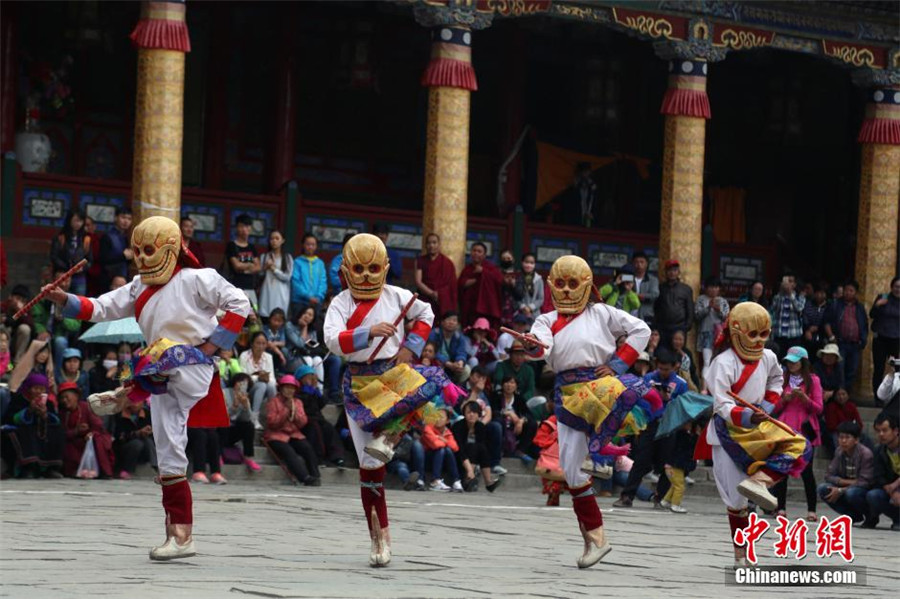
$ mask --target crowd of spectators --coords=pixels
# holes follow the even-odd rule
[[[406,278],[386,227],[372,231],[386,241],[391,259],[390,283],[410,287],[432,306],[436,321],[420,361],[439,366],[470,395],[458,407],[403,439],[390,468],[408,489],[474,491],[481,481],[492,492],[506,473],[500,459],[514,456],[530,467],[552,443],[546,426],[553,375],[544,362],[527,360],[522,345],[501,326],[527,333],[537,315],[552,309],[550,283],[537,270],[536,255],[501,250],[494,265],[485,243],[472,243],[468,262],[458,277],[436,234],[426,236],[425,249]],[[259,437],[288,475],[303,485],[321,484],[320,467],[342,464],[350,443],[345,416],[329,421],[327,405],[341,403],[342,360],[322,344],[323,315],[332,297],[343,289],[340,252],[325,264],[315,234],[302,235],[300,256],[289,254],[282,231],[270,230],[264,252],[251,242],[252,218],[239,214],[221,263],[209,264],[190,217],[180,221],[186,245],[204,266],[216,268],[248,296],[254,308],[233,348],[218,352],[218,366],[232,423],[227,429],[192,429],[189,444],[195,482],[225,483],[222,463],[244,464],[251,473],[260,470],[253,451]],[[139,464],[155,462],[148,405],[133,406],[115,418],[99,419],[84,409],[87,394],[114,388],[137,346],[126,343],[110,346],[87,345],[78,340],[86,324],[62,317],[57,306],[43,301],[18,320],[11,315],[31,298],[33,290],[14,284],[2,306],[3,328],[0,332],[0,366],[4,375],[3,404],[5,477],[72,475],[74,461],[90,438],[101,465],[97,477],[130,478]],[[786,361],[784,419],[803,426],[805,435],[837,459],[851,451],[845,437],[862,439],[861,449],[871,449],[874,441],[857,430],[864,424],[852,396],[868,334],[874,335],[872,389],[885,412],[887,432],[877,434],[885,464],[897,471],[895,430],[900,382],[894,361],[900,352],[900,279],[893,279],[890,291],[875,298],[859,298],[857,283],[807,285],[787,273],[771,296],[762,282],[753,282],[741,300],[762,303],[772,314],[771,349]],[[648,255],[638,252],[598,289],[598,299],[645,320],[653,330],[650,343],[631,371],[665,390],[666,400],[686,391],[705,392],[704,378],[731,306],[719,278],[707,277],[698,298],[681,279],[681,266],[675,258],[663,263],[661,282],[649,270]],[[67,283],[73,293],[97,294],[124,284],[133,273],[129,235],[132,219],[128,209],[118,208],[113,228],[101,234],[91,220],[74,210],[51,243],[48,277],[87,257],[90,268]],[[611,478],[623,487],[619,501],[648,498],[666,507],[680,506],[685,481],[690,482],[690,461],[674,459],[692,431],[684,429],[663,447],[644,434],[611,459]],[[819,496],[832,504],[835,492],[817,489],[811,468],[803,477],[811,514]],[[886,505],[897,498],[885,474]],[[649,494],[641,482],[648,473],[657,489]],[[846,504],[860,495],[844,492]]]

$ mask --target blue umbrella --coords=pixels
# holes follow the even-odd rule
[[[657,431],[656,438],[662,437],[671,434],[688,422],[695,420],[700,417],[711,413],[713,404],[713,397],[694,392],[686,392],[669,401]]]
[[[128,317],[122,319],[95,324],[80,336],[80,340],[87,343],[99,343],[116,344],[121,342],[136,343],[144,343],[145,341],[137,321],[134,317]]]

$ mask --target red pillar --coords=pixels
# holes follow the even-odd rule
[[[3,7],[0,22],[0,63],[0,152],[13,151],[15,143],[16,115],[16,84],[18,60],[17,30],[15,4],[5,3]]]

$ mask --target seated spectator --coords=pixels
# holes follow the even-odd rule
[[[501,386],[504,380],[509,377],[514,378],[517,384],[517,392],[525,402],[533,397],[535,390],[535,378],[534,371],[526,362],[526,357],[524,347],[520,341],[515,341],[509,349],[509,358],[498,363],[493,375],[494,386],[497,393],[502,391]]]
[[[12,289],[9,297],[0,304],[0,311],[2,311],[2,324],[9,331],[11,338],[11,350],[13,354],[13,363],[18,363],[22,358],[28,349],[35,327],[31,313],[26,313],[14,320],[13,316],[28,302],[31,296],[27,287],[23,285],[16,285]]]
[[[867,492],[868,517],[862,525],[866,528],[875,528],[882,514],[887,515],[892,521],[891,530],[895,531],[900,530],[900,425],[896,416],[883,412],[875,418],[875,429],[880,444],[876,450],[874,460],[874,475],[872,488]]]
[[[467,363],[472,368],[480,365],[486,369],[488,373],[492,373],[499,359],[499,354],[495,346],[492,341],[494,336],[493,332],[490,328],[489,322],[484,318],[478,318],[472,326],[467,328],[466,333],[471,336],[468,352],[469,358]]]
[[[459,449],[457,456],[460,468],[465,473],[463,487],[468,492],[477,491],[478,481],[475,471],[475,465],[479,466],[487,490],[492,493],[502,482],[502,478],[492,479],[490,460],[487,444],[488,440],[487,428],[481,420],[482,410],[477,401],[465,401],[462,411],[464,418],[455,422],[451,428],[453,436]]]
[[[32,341],[24,355],[15,365],[10,375],[9,386],[10,391],[14,393],[18,390],[23,381],[32,373],[42,374],[47,379],[47,390],[51,403],[56,403],[56,393],[57,387],[51,354],[48,341],[36,340]]]
[[[326,351],[324,344],[320,343],[314,324],[317,312],[313,306],[308,306],[300,310],[295,323],[289,323],[286,328],[285,333],[287,340],[287,350],[289,354],[289,368],[294,372],[303,364],[310,366],[315,372],[321,389],[321,384],[325,379],[325,363],[323,357]]]
[[[102,360],[93,367],[88,376],[91,393],[100,393],[114,390],[120,386],[120,380],[125,365],[131,362],[131,346],[126,343],[122,343],[118,350],[110,348],[104,352]]]
[[[296,395],[300,385],[293,375],[284,375],[279,381],[277,395],[267,403],[264,414],[266,425],[263,439],[284,465],[297,482],[309,486],[321,486],[321,480],[314,450],[302,432],[308,421],[302,402]]]
[[[825,424],[828,435],[832,438],[833,448],[838,447],[838,431],[839,425],[845,422],[851,422],[856,423],[862,431],[863,423],[855,403],[849,399],[849,395],[846,389],[839,388],[833,398],[825,407]]]
[[[220,380],[224,388],[229,388],[233,386],[233,379],[235,375],[243,373],[239,360],[235,357],[235,353],[233,349],[219,348],[215,354],[220,358],[218,365]]]
[[[630,266],[619,269],[615,269],[614,278],[599,289],[600,296],[603,302],[609,305],[625,311],[636,316],[641,306],[640,298],[634,289],[635,281]]]
[[[191,478],[191,482],[206,484],[211,483],[221,485],[227,484],[227,480],[221,472],[222,461],[218,430],[214,428],[204,428],[188,427],[187,431],[188,441],[187,449],[191,456],[193,473]],[[207,466],[211,475],[207,478],[206,471]]]
[[[534,461],[537,451],[532,442],[537,428],[523,396],[518,393],[518,384],[514,376],[508,375],[501,381],[501,392],[495,396],[496,400],[492,408],[494,418],[499,421],[504,430],[503,445],[504,453],[510,456],[519,457],[527,467]]]
[[[466,401],[474,401],[478,403],[482,411],[481,422],[485,424],[487,432],[487,444],[492,472],[498,475],[506,475],[507,469],[501,467],[503,434],[503,427],[500,421],[493,418],[493,413],[489,396],[487,371],[480,367],[474,367],[467,382],[468,392],[468,397]]]
[[[4,423],[14,425],[15,429],[8,432],[15,454],[15,465],[18,478],[62,478],[63,454],[65,446],[66,435],[61,423],[55,403],[48,400],[48,381],[45,375],[33,372],[26,377],[13,397],[5,415],[6,419]]]
[[[459,317],[457,311],[448,311],[441,318],[440,325],[432,330],[428,340],[435,345],[437,352],[436,357],[442,364],[444,369],[453,382],[460,384],[467,380],[472,368],[467,364],[469,352],[469,344],[467,339],[459,330]]]
[[[651,358],[651,370],[655,368],[655,353],[661,342],[661,332],[656,328],[652,328],[648,344],[645,350]],[[684,342],[682,345],[683,354],[691,355],[685,346]],[[674,340],[673,342],[673,350],[674,348]],[[687,370],[691,370],[688,367]]]
[[[630,370],[631,373],[642,378],[650,372],[650,355],[646,352],[642,352],[641,351]],[[683,376],[680,372],[679,375]]]
[[[294,376],[301,386],[297,394],[303,405],[308,421],[306,426],[301,429],[315,452],[320,463],[327,461],[340,468],[344,465],[344,451],[337,432],[332,424],[326,420],[322,413],[326,403],[324,396],[317,385],[318,380],[312,368],[304,364],[298,368]]]
[[[425,450],[426,462],[432,465],[432,481],[429,489],[433,491],[444,491],[463,492],[464,490],[461,483],[455,454],[460,450],[451,431],[447,426],[449,417],[446,411],[442,410],[437,416],[435,424],[426,424],[422,438],[422,443]],[[453,485],[449,486],[444,483],[444,474],[445,468]]]
[[[252,380],[248,373],[238,372],[231,375],[229,388],[223,389],[230,422],[229,426],[218,429],[219,443],[222,450],[233,446],[240,441],[242,448],[242,462],[250,472],[259,472],[263,468],[254,460],[255,428],[252,417],[252,410],[249,391]]]
[[[239,360],[243,371],[251,376],[252,384],[250,391],[252,405],[251,409],[252,419],[257,429],[262,429],[259,418],[259,414],[263,404],[276,395],[276,388],[274,366],[272,356],[266,351],[268,341],[264,333],[260,331],[251,335],[251,348],[241,353]]]
[[[61,353],[62,364],[58,374],[57,379],[61,385],[67,382],[75,383],[83,395],[86,396],[90,394],[90,387],[88,373],[81,369],[82,363],[82,354],[80,350],[76,348],[67,348]]]
[[[868,514],[866,502],[867,493],[872,484],[873,476],[873,453],[859,442],[860,426],[854,422],[842,422],[838,428],[838,447],[828,469],[825,482],[818,487],[818,494],[833,510],[842,515],[849,515],[854,522],[862,522]]]
[[[508,333],[501,333],[497,340],[496,345],[499,360],[505,360],[509,358],[509,350],[515,341],[515,337]],[[533,323],[533,318],[521,313],[514,315],[512,329],[521,334],[527,333]]]
[[[436,345],[432,342],[426,342],[418,361],[420,365],[431,366],[441,367],[442,365],[436,356]]]
[[[288,367],[287,349],[286,337],[284,325],[286,320],[284,310],[278,308],[274,308],[269,315],[268,324],[262,328],[267,340],[267,350],[273,357],[273,361],[276,367],[280,371],[285,371]]]
[[[50,340],[53,360],[58,367],[61,363],[63,351],[77,343],[82,327],[82,321],[72,318],[63,318],[60,309],[50,299],[39,302],[32,308],[31,314],[37,339]],[[58,287],[64,291],[69,291],[72,279],[66,279]],[[53,274],[54,280],[66,271],[54,269]]]
[[[394,455],[392,459],[387,465],[387,471],[397,475],[403,484],[404,491],[426,491],[423,475],[425,466],[425,451],[420,441],[411,433],[407,433],[400,440],[394,448]]]
[[[64,382],[59,387],[60,416],[67,439],[64,451],[63,474],[72,478],[78,474],[78,468],[88,440],[92,440],[99,469],[99,478],[104,479],[112,478],[114,461],[111,437],[104,427],[101,419],[92,412],[87,402],[81,400],[81,391],[75,382]]]
[[[238,356],[246,350],[250,349],[252,338],[255,333],[262,331],[262,325],[256,313],[251,309],[235,342],[235,349]]]
[[[540,453],[535,468],[535,473],[542,478],[542,494],[547,495],[546,506],[559,506],[559,499],[561,494],[568,490],[564,473],[559,464],[559,450],[556,415],[552,415],[540,424],[533,440],[534,445],[539,448]]]
[[[135,472],[138,465],[144,463],[149,463],[153,469],[157,471],[157,461],[155,445],[152,433],[152,424],[149,407],[142,403],[127,402],[122,411],[115,416],[113,427],[114,434],[113,447],[119,479],[129,480]]]
[[[845,388],[844,381],[844,371],[839,363],[842,359],[837,344],[830,343],[825,345],[823,349],[818,350],[817,355],[820,360],[815,364],[814,368],[815,374],[819,377],[823,391],[823,399],[826,403],[830,401],[838,388]]]

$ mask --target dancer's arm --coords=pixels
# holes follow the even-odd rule
[[[136,276],[132,281],[121,287],[104,294],[96,298],[90,298],[64,292],[56,288],[49,297],[55,301],[65,301],[61,315],[65,318],[72,318],[94,322],[102,322],[134,316]]]
[[[624,374],[634,363],[639,355],[646,347],[649,341],[651,330],[644,321],[621,310],[607,306],[595,305],[593,309],[605,309],[608,314],[608,326],[611,333],[617,338],[626,334],[626,341],[615,353],[613,357],[606,364],[618,375]]]

